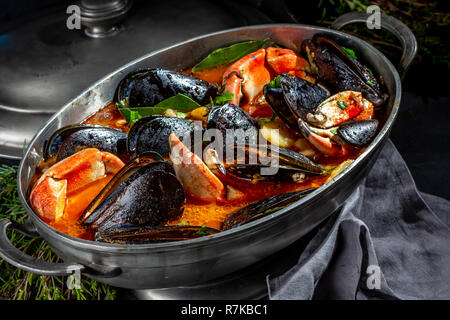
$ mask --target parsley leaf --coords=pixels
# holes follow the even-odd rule
[[[280,81],[280,75],[276,76],[273,80],[269,82],[268,87],[273,88],[279,88],[281,86]]]
[[[334,166],[326,170],[322,171],[321,175],[326,175],[330,174],[332,170],[336,168],[338,166]]]
[[[347,107],[347,103],[343,101],[337,101],[337,104],[339,108],[343,110]]]
[[[275,120],[276,116],[276,115],[277,114],[273,113],[271,118],[261,118],[257,120],[258,124],[259,126],[260,124],[260,126],[264,124]]]

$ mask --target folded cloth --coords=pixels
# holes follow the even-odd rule
[[[340,211],[320,228],[300,256],[298,263],[282,275],[275,277],[267,276],[267,282],[270,299],[450,299],[450,201],[437,197],[419,192],[405,163],[390,139],[383,149],[373,168],[363,182],[349,198]]]

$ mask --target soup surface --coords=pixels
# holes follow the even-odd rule
[[[281,147],[303,154],[323,168],[323,174],[308,176],[301,182],[286,181],[280,182],[255,182],[233,181],[218,175],[227,192],[237,195],[211,202],[205,201],[186,193],[186,205],[181,217],[164,223],[173,226],[203,226],[220,229],[224,220],[232,213],[241,208],[269,197],[290,192],[320,187],[352,162],[365,149],[348,146],[346,154],[336,155],[326,155],[318,149],[300,133],[290,129],[272,110],[268,104],[263,93],[260,92],[250,99],[245,94],[239,102],[239,106],[253,116],[260,123],[263,133],[275,129],[279,134],[279,138],[270,142]],[[68,192],[63,217],[54,221],[46,220],[50,225],[60,231],[72,236],[90,240],[94,240],[94,232],[88,228],[81,225],[79,221],[81,215],[112,178],[114,174],[106,174],[103,178],[94,181],[73,192]],[[131,126],[119,110],[117,103],[112,102],[105,106],[99,106],[99,110],[85,120],[83,124],[99,125],[117,129],[125,133],[130,131]],[[224,75],[232,64],[224,64],[219,66],[195,72],[190,69],[181,70],[180,73],[189,75],[215,85],[224,84]],[[206,126],[206,116],[209,110],[205,108],[183,113],[181,116],[184,120],[201,120]],[[44,172],[56,162],[55,156],[38,166],[31,186],[35,185],[39,180]],[[164,114],[170,116],[180,117],[180,112],[167,109]],[[373,116],[381,121],[384,115],[379,111]],[[273,80],[277,74],[271,69],[269,78]],[[171,160],[167,156],[164,160]],[[121,159],[125,162],[130,159]]]

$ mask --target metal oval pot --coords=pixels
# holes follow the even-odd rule
[[[367,174],[387,139],[397,114],[401,95],[401,79],[395,68],[379,51],[360,39],[338,31],[313,26],[277,24],[238,28],[201,36],[149,54],[128,64],[108,75],[67,104],[48,121],[29,144],[18,171],[18,189],[21,200],[29,216],[29,223],[17,226],[6,219],[0,221],[0,256],[10,263],[27,271],[48,275],[68,275],[78,270],[92,278],[114,286],[133,289],[163,288],[194,285],[215,279],[250,265],[284,248],[307,233],[339,208]],[[80,122],[112,100],[115,88],[124,75],[135,69],[145,67],[158,67],[177,69],[190,66],[214,49],[244,40],[270,37],[276,42],[286,47],[298,50],[302,40],[322,32],[346,46],[356,48],[361,58],[383,77],[390,95],[387,120],[380,132],[359,158],[335,179],[297,202],[271,215],[231,230],[214,235],[191,240],[167,243],[140,245],[115,245],[77,239],[55,230],[39,218],[29,206],[27,191],[36,167],[42,159],[43,142],[58,128]],[[9,241],[5,233],[10,226],[30,235],[42,237],[66,263],[54,264],[37,260],[19,251]],[[401,39],[404,49],[401,71],[405,71],[416,53],[417,45],[414,36],[406,26],[391,17],[382,16],[382,26],[394,31]],[[366,15],[359,13],[351,13],[337,19],[334,26],[339,28],[350,22],[365,21]]]

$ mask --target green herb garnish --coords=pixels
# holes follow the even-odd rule
[[[347,107],[347,103],[343,101],[337,101],[337,104],[339,108],[343,110]]]
[[[332,170],[336,168],[338,166],[333,166],[335,167],[332,167],[326,170],[322,171],[321,175],[325,175],[330,174]]]
[[[281,86],[280,81],[280,75],[276,76],[273,80],[269,82],[268,87],[273,88],[279,88]]]
[[[122,99],[121,101],[117,102],[116,101],[116,106],[123,107],[127,107],[128,104],[126,99]]]
[[[215,98],[214,99],[214,105],[222,105],[229,101],[233,100],[234,96],[234,94],[229,92],[225,92]]]
[[[264,124],[275,120],[276,116],[276,115],[277,114],[273,113],[271,118],[261,118],[257,120],[258,124],[259,126],[260,124],[260,126]]]
[[[264,44],[270,40],[270,38],[267,38],[263,40],[255,40],[247,41],[235,44],[227,47],[216,49],[205,58],[192,68],[193,73],[194,72],[224,64],[232,62],[237,60],[243,57],[248,54],[253,52],[261,48]]]
[[[202,106],[187,96],[183,94],[178,94],[175,96],[173,96],[162,101],[156,105],[152,107],[125,108],[120,108],[119,111],[125,118],[128,123],[133,124],[137,121],[143,117],[159,114],[163,114],[167,109],[172,109],[176,111],[180,112],[180,116],[186,117],[186,113],[191,111]]]
[[[187,96],[183,94],[178,94],[175,96],[173,96],[166,99],[154,106],[157,107],[161,107],[175,109],[173,110],[184,112],[189,112],[201,106],[201,105]]]
[[[337,135],[337,129],[331,129],[330,131],[333,135]]]
[[[200,229],[196,231],[193,235],[209,235],[209,233],[208,228],[204,225],[202,225]]]
[[[345,51],[346,51],[347,54],[356,60],[358,59],[354,51],[354,50],[344,47],[341,48]]]
[[[375,85],[372,81],[368,80],[367,79],[366,83],[373,86],[374,85]]]

